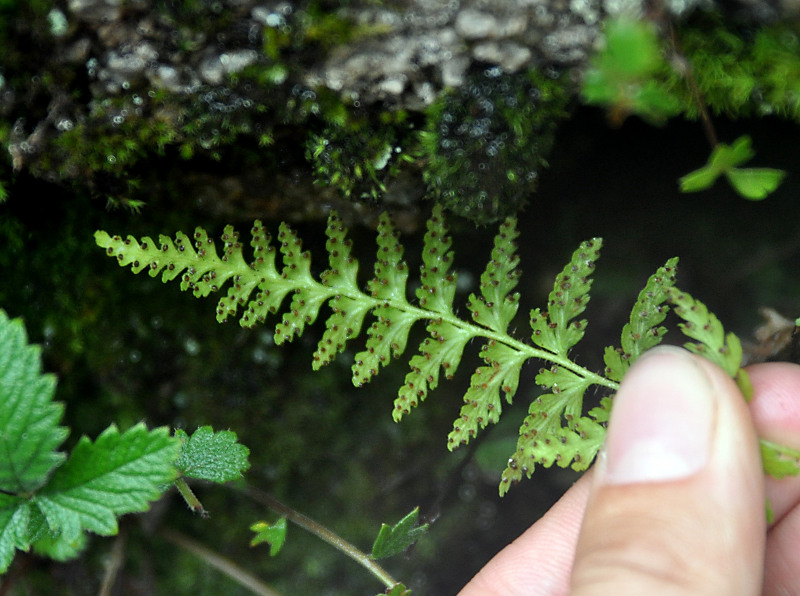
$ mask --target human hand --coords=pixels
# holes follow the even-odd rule
[[[708,361],[674,347],[660,347],[640,358],[626,375],[616,396],[605,444],[594,466],[534,525],[490,561],[461,592],[460,596],[640,595],[644,594],[699,595],[800,595],[800,476],[778,480],[763,477],[757,437],[800,449],[800,366],[783,363],[758,364],[748,368],[755,397],[747,404],[730,378]],[[766,528],[765,498],[774,510],[774,524]]]

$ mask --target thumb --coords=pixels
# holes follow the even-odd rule
[[[712,594],[760,594],[766,526],[764,484],[757,438],[744,400],[732,380],[717,366],[680,348],[660,347],[640,358],[627,374],[616,396],[603,452],[599,456],[573,566],[571,595]]]

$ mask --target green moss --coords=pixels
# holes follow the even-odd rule
[[[546,165],[558,121],[565,116],[567,91],[562,81],[534,70],[510,76],[504,74],[499,68],[492,67],[473,73],[462,87],[446,94],[433,105],[429,113],[429,123],[423,135],[421,152],[426,162],[424,173],[426,183],[445,207],[480,224],[492,223],[516,212],[526,201],[537,185],[540,172]]]
[[[719,18],[706,17],[702,22],[692,24],[679,31],[679,49],[688,59],[703,99],[715,113],[735,118],[770,115],[796,120],[800,119],[800,23],[790,22],[762,26],[756,29],[740,27]],[[686,97],[687,117],[697,117],[697,109],[688,98],[688,91],[680,73],[674,73],[669,83],[678,94]]]
[[[413,127],[408,124],[408,117],[405,111],[385,111],[379,114],[377,123],[373,122],[366,112],[356,111],[346,115],[343,122],[330,123],[320,132],[311,134],[306,144],[306,157],[312,163],[316,183],[336,188],[344,197],[356,199],[375,199],[386,190],[386,184],[398,175],[403,164],[413,161],[412,156],[403,148],[412,141]]]

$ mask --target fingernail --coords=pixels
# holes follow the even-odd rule
[[[626,375],[614,400],[604,451],[601,455],[601,481],[610,484],[623,484],[677,480],[688,477],[702,469],[709,460],[715,416],[715,400],[711,381],[686,350],[670,346],[654,348],[638,360]]]

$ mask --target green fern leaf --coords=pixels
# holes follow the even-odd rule
[[[449,271],[452,264],[453,254],[449,249],[452,243],[441,208],[437,205],[427,223],[427,231],[424,238],[423,255],[423,263],[421,267],[421,286],[417,288],[416,293],[420,306],[426,310],[447,315],[452,315],[452,305],[456,287],[456,275]]]
[[[684,322],[678,325],[683,333],[700,343],[689,342],[684,345],[688,350],[703,356],[721,367],[728,374],[735,379],[745,372],[740,370],[742,355],[742,348],[739,339],[732,333],[725,333],[723,326],[714,314],[709,312],[706,306],[701,302],[696,300],[690,295],[675,288],[667,288],[667,298],[675,306],[675,312]]]
[[[592,282],[590,276],[602,245],[602,239],[597,238],[584,242],[573,254],[571,260],[558,275],[548,300],[548,311],[543,313],[537,308],[531,312],[530,321],[533,332],[532,339],[535,344],[555,354],[566,356],[568,350],[582,338],[586,327],[586,320],[572,320],[584,311],[589,300],[589,291]]]
[[[623,328],[621,336],[621,350],[608,346],[604,355],[606,377],[619,382],[632,363],[645,351],[659,344],[667,329],[661,325],[670,309],[664,303],[667,299],[666,290],[674,285],[678,258],[672,258],[649,277],[647,283],[640,293],[630,315],[629,321]]]
[[[480,354],[488,366],[479,367],[472,376],[469,389],[465,395],[459,418],[454,423],[454,427],[448,436],[448,448],[452,450],[461,444],[467,443],[477,434],[478,430],[484,428],[490,423],[496,423],[502,411],[501,390],[510,404],[518,386],[521,366],[528,359],[528,355],[501,343],[491,340],[482,350]]]
[[[284,265],[282,272],[282,278],[290,282],[291,287],[295,288],[288,311],[283,315],[282,322],[275,327],[275,342],[278,346],[285,341],[291,341],[295,335],[302,335],[306,324],[314,323],[318,314],[320,306],[336,292],[317,281],[312,277],[310,270],[311,262],[310,254],[302,249],[302,243],[293,230],[287,224],[281,224],[278,237]],[[334,222],[329,228],[336,227]]]
[[[674,288],[668,288],[667,293],[669,301],[674,305],[676,314],[685,321],[680,325],[681,332],[700,343],[689,342],[684,345],[687,349],[715,363],[734,379],[746,401],[752,397],[753,389],[746,371],[740,368],[742,359],[742,348],[738,337],[732,333],[725,333],[723,326],[714,314],[709,312],[706,306],[687,293]],[[800,451],[773,443],[764,439],[760,439],[761,452],[764,469],[768,474],[778,478],[800,474]]]
[[[374,278],[368,282],[368,287],[373,297],[385,301],[402,304],[406,302],[406,288],[408,276],[408,266],[403,260],[403,248],[399,241],[399,234],[395,229],[388,214],[382,213],[379,219],[377,243],[378,249],[374,272]]]
[[[781,479],[790,476],[796,476],[800,471],[800,450],[794,449],[784,446],[762,439],[760,443],[761,454],[765,472],[776,479]]]
[[[508,219],[502,224],[496,238],[490,261],[481,277],[480,289],[481,297],[471,294],[468,300],[468,306],[475,322],[500,333],[506,333],[509,324],[517,312],[519,303],[519,293],[510,293],[517,284],[520,272],[517,268],[519,261],[516,251],[515,241],[518,236],[516,220]]]
[[[430,336],[424,340],[420,346],[420,353],[413,356],[410,361],[411,370],[407,375],[394,403],[393,418],[398,421],[426,398],[429,390],[433,390],[438,386],[439,374],[443,370],[446,378],[450,379],[455,374],[461,359],[464,348],[473,335],[469,330],[438,319],[431,322],[427,327]]]
[[[329,303],[333,314],[326,322],[326,329],[315,353],[313,366],[315,370],[328,363],[343,350],[347,341],[359,336],[365,315],[375,306],[373,302],[351,297],[362,295],[357,284],[358,262],[351,255],[351,243],[345,236],[345,230],[340,219],[336,213],[331,213],[327,229],[328,239],[326,246],[329,254],[330,268],[320,276],[324,285],[337,291]],[[388,294],[404,296],[405,288],[405,277],[395,275],[405,267],[406,275],[407,269],[400,259],[403,253],[388,217],[383,213],[378,228],[379,257],[375,267],[375,275],[380,281],[373,280],[368,284],[374,297],[382,297],[377,286],[389,290]],[[376,364],[370,363],[368,368],[374,368]],[[349,295],[338,293],[343,289]],[[379,260],[381,256],[385,257],[383,261]]]

